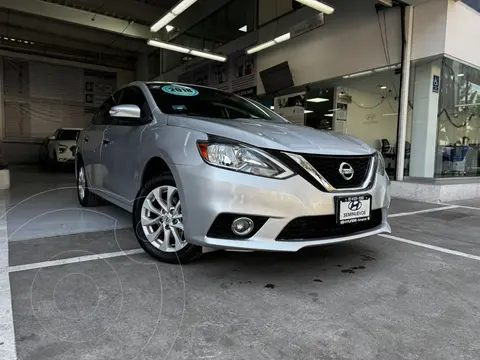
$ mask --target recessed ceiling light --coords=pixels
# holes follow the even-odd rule
[[[462,73],[457,75],[459,77],[463,77],[466,75]]]
[[[309,110],[304,110],[304,114],[314,113],[313,112],[315,111]]]
[[[307,99],[307,102],[311,102],[316,103],[326,102],[330,100],[329,99],[323,98],[318,97],[318,98]]]
[[[325,117],[333,117],[333,114],[324,114]]]
[[[380,89],[384,90],[387,89],[387,86],[383,85],[379,87],[381,88]]]
[[[249,26],[245,25],[237,30],[240,30],[238,31],[247,32],[248,31],[248,27]]]
[[[165,25],[167,26],[165,27],[167,32],[170,32],[175,29],[174,26],[169,25]]]
[[[270,106],[270,109],[273,110],[276,108],[274,106]]]

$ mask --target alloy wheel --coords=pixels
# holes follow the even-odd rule
[[[181,204],[177,188],[173,186],[161,186],[154,189],[147,195],[143,201],[141,212],[141,225],[146,238],[153,246],[159,250],[166,252],[176,252],[184,248],[187,244],[184,237],[183,216],[181,210]]]

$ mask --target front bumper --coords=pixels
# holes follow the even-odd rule
[[[174,171],[182,202],[182,211],[184,215],[185,237],[190,243],[206,247],[247,250],[288,251],[297,251],[305,247],[329,244],[357,239],[391,231],[387,221],[387,210],[390,205],[389,182],[387,177],[377,175],[373,186],[370,190],[336,193],[322,192],[299,175],[283,180],[271,179],[234,172],[203,164],[198,166],[176,166]],[[301,217],[335,215],[335,196],[372,195],[372,210],[381,209],[381,222],[373,228],[336,237],[324,237],[317,239],[293,239],[278,241],[277,237],[292,220]],[[219,214],[227,213],[239,214],[269,218],[251,238],[243,239],[214,238],[206,236],[212,224]]]
[[[66,152],[61,153],[57,152],[57,156],[56,158],[57,162],[62,163],[74,163],[75,161],[76,150],[74,151],[73,152],[70,148],[65,151]]]

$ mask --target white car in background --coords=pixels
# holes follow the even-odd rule
[[[55,131],[54,135],[46,138],[42,144],[39,154],[39,160],[42,165],[57,165],[63,163],[74,163],[76,154],[77,144],[77,139],[79,134],[82,129],[80,128],[60,128]]]

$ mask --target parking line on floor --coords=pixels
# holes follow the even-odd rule
[[[387,217],[391,218],[400,217],[406,216],[419,214],[423,213],[427,213],[441,211],[453,209],[461,207],[462,206],[454,205],[449,205],[451,206],[446,206],[430,209],[421,210],[410,212],[391,214]]]
[[[8,270],[10,273],[37,269],[57,266],[78,263],[99,260],[117,257],[127,256],[140,254],[144,253],[144,249],[135,249],[131,250],[98,254],[75,257],[58,260],[54,260],[42,262],[20,265],[11,266]]]
[[[397,241],[421,247],[428,249],[437,251],[448,254],[462,257],[475,260],[480,261],[480,256],[474,255],[453,250],[423,243],[391,235],[385,234],[380,234],[378,236]]]
[[[9,258],[8,237],[6,216],[0,216],[0,287],[2,290],[0,294],[0,359],[5,360],[17,360],[12,308],[11,287],[8,269],[9,263]],[[0,214],[6,214],[6,201],[3,193],[0,199]]]

